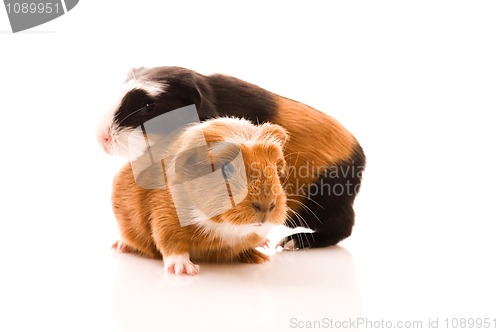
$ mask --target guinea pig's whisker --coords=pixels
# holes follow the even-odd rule
[[[297,217],[297,221],[299,222],[301,227],[303,227],[311,229],[305,220],[302,216],[292,209],[289,210]]]
[[[299,244],[302,248],[303,247],[305,246],[305,242],[307,241],[309,247],[311,245],[309,241],[306,236],[302,233],[296,233],[298,238]],[[306,241],[303,240],[305,239]],[[304,227],[303,225],[302,227]],[[307,228],[309,228],[308,226]]]
[[[290,153],[285,156],[284,157],[285,161],[290,155],[295,154],[297,154],[297,158],[295,159],[295,163],[291,166],[287,165],[286,168],[287,171],[286,172],[287,175],[285,179],[284,178],[284,182],[287,182],[290,177],[292,174],[292,172],[289,172],[288,169],[295,169],[297,164],[299,160],[298,156],[300,152],[296,152],[294,153]]]
[[[312,245],[310,243],[306,236],[302,234],[304,233],[297,233],[299,240],[299,244],[300,242],[303,248],[305,246],[305,242],[303,238],[303,237],[305,238],[307,242],[309,247]]]
[[[286,220],[288,222],[295,228],[298,227],[297,223],[295,221],[291,216],[287,215]]]
[[[118,127],[128,118],[133,115],[151,106],[152,105],[154,105],[154,103],[152,103],[138,109],[132,112],[126,116],[118,123],[117,124]]]
[[[320,219],[318,217],[308,206],[301,202],[292,198],[289,199],[293,202],[295,202],[301,206],[306,209],[313,214],[320,223],[322,223]]]
[[[291,218],[288,219],[288,220],[291,224],[294,227],[292,228],[296,228],[300,226]],[[298,234],[299,239],[298,239],[300,244],[302,244],[303,241],[302,240],[300,236],[300,234]],[[283,243],[283,247],[285,247],[286,243],[287,242]],[[289,237],[288,235],[287,237]]]
[[[291,156],[293,155],[297,155],[297,159],[298,159],[298,155],[302,153],[303,152],[298,151],[296,152],[291,152],[285,155],[284,156],[285,160],[286,159]]]
[[[299,226],[297,223],[293,218],[289,218],[290,221],[292,225],[295,228],[300,227],[298,226],[305,227],[301,224],[303,223],[299,220],[297,220],[300,224]],[[299,244],[303,247],[304,243],[305,243],[302,237],[302,234],[298,233],[296,233],[298,237]],[[294,210],[290,209],[291,212],[295,214],[298,218],[301,218]],[[306,239],[309,245],[309,242],[306,237]]]
[[[309,197],[305,196],[306,195],[296,194],[288,194],[289,197],[302,197],[316,204],[320,207],[324,209],[325,209],[322,205],[318,203],[314,200]]]
[[[292,209],[288,209],[295,215],[296,218],[297,216],[297,219],[294,219],[290,216],[291,219],[294,220],[294,224],[296,227],[300,226],[304,227],[304,225],[302,223],[301,218],[300,220],[301,217],[297,212]],[[297,225],[298,222],[301,225]]]
[[[297,200],[289,198],[286,199],[293,202],[294,202],[298,204],[304,208],[312,214],[321,224],[323,223],[312,210],[303,203]]]

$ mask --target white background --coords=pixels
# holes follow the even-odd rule
[[[279,1],[226,2],[154,1],[81,1],[71,12],[51,22],[22,33],[11,34],[6,12],[0,8],[0,142],[1,146],[0,181],[0,331],[134,331],[233,330],[238,329],[280,331],[294,330],[290,320],[353,319],[364,317],[374,320],[422,320],[425,327],[429,319],[475,317],[496,319],[500,327],[499,210],[500,12],[497,1],[384,1],[315,2]],[[353,235],[339,247],[277,254],[264,266],[216,266],[202,263],[200,276],[189,279],[163,275],[160,262],[124,255],[112,256],[108,247],[119,237],[109,201],[112,178],[124,161],[105,155],[96,142],[95,128],[113,97],[113,92],[131,66],[181,65],[206,74],[219,72],[239,77],[277,93],[301,101],[336,117],[356,136],[365,149],[368,161],[361,194],[356,202],[357,220]]]

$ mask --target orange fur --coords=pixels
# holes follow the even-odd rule
[[[238,261],[252,263],[262,263],[269,259],[254,249],[266,240],[255,231],[239,238],[226,238],[217,232],[208,230],[197,224],[191,224],[181,228],[169,189],[143,189],[136,184],[130,164],[126,164],[118,173],[113,183],[113,208],[117,219],[123,242],[130,251],[135,251],[147,257],[161,258],[188,253],[194,261]],[[202,123],[189,128],[178,138],[182,146],[189,146],[195,129],[201,129],[209,146],[219,142],[231,142],[239,147],[245,163],[248,186],[248,195],[235,207],[209,220],[212,225],[222,224],[224,219],[236,227],[260,227],[252,224],[259,220],[274,224],[284,224],[287,214],[286,196],[280,183],[285,165],[284,156],[282,151],[289,136],[281,126],[270,124],[256,126],[245,120],[229,118],[219,118]],[[253,204],[270,208],[266,211],[257,212]],[[211,154],[232,153],[223,149]],[[198,188],[193,188],[193,195],[197,195]],[[185,271],[181,269],[181,273],[195,274]]]

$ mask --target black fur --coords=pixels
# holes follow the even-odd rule
[[[224,116],[233,116],[247,119],[256,124],[267,122],[271,122],[275,116],[277,108],[276,104],[274,100],[275,96],[271,93],[259,87],[236,78],[222,75],[212,75],[207,78],[213,92],[213,103],[216,107],[217,111],[217,115]]]
[[[185,106],[195,104],[201,121],[218,116],[233,116],[247,119],[255,124],[272,121],[276,111],[276,107],[272,93],[236,78],[222,75],[203,76],[190,70],[178,67],[160,67],[149,70],[142,69],[136,70],[137,78],[147,81],[151,80],[165,84],[165,91],[156,97],[148,96],[146,92],[141,90],[134,90],[127,94],[123,100],[119,109],[115,115],[115,122],[119,123],[121,127],[135,128],[147,121],[157,116]],[[149,104],[155,104],[153,108],[147,112],[136,112]]]
[[[153,109],[146,109],[146,105],[155,103],[155,100],[142,90],[136,90],[134,89],[128,93],[122,100],[119,108],[114,117],[114,122],[118,124],[121,127],[136,128],[148,120],[160,114],[156,105],[153,106]],[[139,111],[140,109],[144,109],[144,111]]]
[[[354,199],[359,190],[365,165],[365,155],[360,145],[358,144],[350,160],[332,166],[309,187],[306,193],[299,193],[308,197],[304,202],[305,206],[299,212],[300,218],[291,213],[292,220],[287,222],[287,226],[291,227],[302,226],[312,229],[316,233],[300,233],[287,237],[282,243],[293,240],[296,248],[322,247],[336,244],[340,241],[350,236],[354,225],[355,214],[353,208]]]
[[[135,128],[147,121],[157,116],[185,106],[195,104],[202,121],[203,120],[217,115],[216,109],[211,100],[213,99],[211,90],[207,83],[204,76],[183,68],[175,67],[161,67],[150,69],[138,69],[133,72],[134,77],[144,81],[152,81],[165,84],[165,91],[155,97],[149,96],[144,90],[132,90],[124,97],[119,108],[115,114],[114,120],[120,127]],[[149,104],[153,104],[153,106],[148,112],[137,111]]]

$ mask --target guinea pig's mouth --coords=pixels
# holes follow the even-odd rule
[[[271,216],[264,217],[262,216],[260,217],[256,217],[251,224],[248,225],[255,227],[260,227],[273,226],[277,225],[282,224],[279,219],[274,218]]]
[[[251,224],[252,226],[256,227],[260,227],[270,225],[274,225],[277,223],[274,220],[270,219],[265,219],[267,220],[259,221],[255,222]]]

